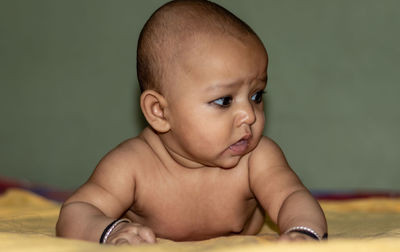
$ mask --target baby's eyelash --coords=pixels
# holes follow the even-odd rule
[[[233,98],[230,96],[225,96],[220,98],[219,98],[210,102],[211,103],[218,106],[218,107],[225,108],[229,107],[231,105]]]
[[[256,104],[261,103],[261,102],[263,98],[263,96],[266,92],[263,90],[261,90],[255,93],[255,94],[251,96],[251,100],[253,100]]]
[[[227,108],[232,104],[233,98],[232,96],[223,96],[225,97],[221,97],[210,102],[209,103],[218,107],[219,108]],[[251,96],[251,100],[255,102],[257,104],[262,102],[263,96],[266,92],[263,90],[261,90],[255,93]]]

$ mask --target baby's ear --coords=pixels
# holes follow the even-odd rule
[[[165,98],[159,93],[153,90],[145,90],[140,97],[140,103],[141,109],[147,121],[152,127],[156,131],[161,133],[165,133],[170,130],[170,125],[168,121],[165,117],[165,109],[167,106],[167,102]]]

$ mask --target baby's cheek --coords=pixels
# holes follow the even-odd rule
[[[258,117],[256,122],[253,126],[253,135],[258,137],[262,137],[261,136],[263,132],[265,123],[265,118],[263,114],[262,116]]]
[[[258,112],[257,115],[257,119],[256,124],[257,122],[262,126],[260,127],[264,127],[265,119],[265,114],[264,110],[262,110]]]

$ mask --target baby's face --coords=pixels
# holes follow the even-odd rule
[[[182,55],[178,57],[181,61],[174,70],[165,94],[168,104],[168,112],[167,116],[171,126],[170,137],[164,141],[169,149],[193,164],[230,168],[235,166],[239,161],[241,157],[255,148],[262,135],[264,125],[263,92],[266,86],[268,57],[264,47],[254,37],[242,41],[226,36],[220,37],[207,37],[194,41]]]

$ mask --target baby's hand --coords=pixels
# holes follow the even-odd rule
[[[137,223],[121,223],[112,231],[107,240],[106,244],[112,244],[117,245],[128,244],[135,245],[143,243],[149,243],[151,244],[156,242],[156,237],[153,231],[149,228]]]
[[[307,235],[297,232],[291,232],[283,234],[277,239],[280,241],[314,241],[316,240]]]

